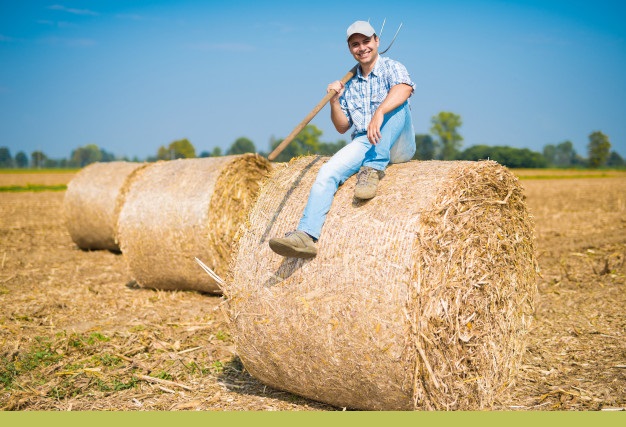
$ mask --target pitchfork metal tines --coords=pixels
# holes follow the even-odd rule
[[[391,42],[387,48],[380,52],[380,54],[384,54],[385,53],[390,49],[394,42],[403,24],[401,22]],[[379,35],[379,38],[381,38],[383,33],[384,28],[386,21],[386,17],[383,21]]]

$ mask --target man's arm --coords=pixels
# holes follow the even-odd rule
[[[401,105],[411,96],[413,89],[410,85],[403,83],[392,86],[386,97],[376,110],[367,128],[367,133],[370,143],[376,144],[380,141],[381,135],[380,130],[384,119],[384,115],[393,110]]]
[[[344,90],[344,84],[340,81],[335,81],[329,85],[327,89],[327,93],[331,91],[331,90],[336,92],[335,96],[331,98],[330,102],[331,110],[331,119],[337,131],[342,134],[349,130],[351,126],[349,121],[342,109],[340,104],[339,99]]]

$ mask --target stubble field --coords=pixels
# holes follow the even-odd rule
[[[191,292],[156,291],[138,288],[131,280],[122,255],[104,251],[82,251],[74,245],[63,223],[62,211],[63,191],[0,193],[0,409],[11,410],[342,410],[268,387],[251,377],[237,358],[220,297]],[[535,318],[521,372],[509,395],[503,396],[493,410],[622,410],[626,409],[626,173],[515,171],[522,179],[529,209],[535,220],[537,253],[541,272]],[[0,186],[35,184],[52,185],[68,183],[73,173],[56,174],[0,174]]]

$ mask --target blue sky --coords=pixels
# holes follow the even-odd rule
[[[387,18],[380,45],[385,47],[401,22],[400,35],[387,55],[405,64],[417,86],[411,102],[416,133],[429,133],[431,117],[442,111],[451,111],[462,116],[463,149],[476,144],[505,145],[541,151],[544,146],[570,140],[578,153],[587,156],[588,135],[597,129],[608,135],[614,149],[626,158],[626,6],[624,1],[486,1],[375,1],[343,2],[320,0],[313,2],[277,1],[128,1],[0,0],[0,146],[8,146],[12,152],[41,150],[52,158],[68,157],[74,148],[93,143],[119,156],[145,158],[176,139],[188,138],[199,152],[218,146],[225,150],[239,137],[251,138],[258,150],[269,151],[269,138],[284,138],[324,96],[327,83],[342,77],[354,64],[345,42],[345,29],[356,19],[370,20],[377,30]],[[333,130],[327,106],[312,122],[323,131],[322,140],[328,142],[349,138]]]

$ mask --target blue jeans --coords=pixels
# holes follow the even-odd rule
[[[408,101],[386,115],[381,128],[381,139],[376,145],[370,144],[366,133],[357,134],[352,141],[331,157],[320,169],[310,192],[307,203],[297,229],[311,235],[314,239],[319,239],[323,225],[338,187],[350,177],[359,171],[362,166],[368,166],[383,172],[389,163],[400,163],[408,161],[412,158],[416,150],[414,131]]]

